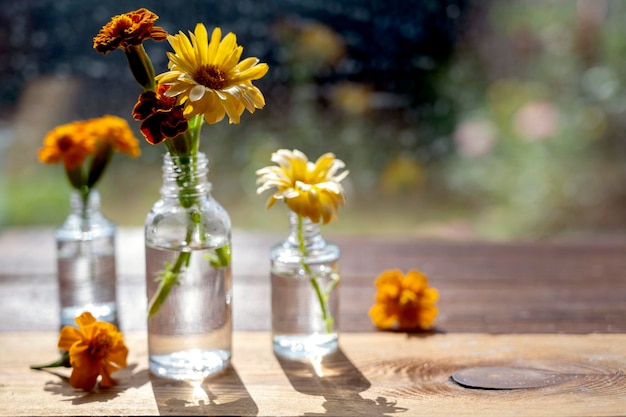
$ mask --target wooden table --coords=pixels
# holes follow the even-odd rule
[[[0,232],[0,415],[152,415],[156,414],[249,415],[412,415],[524,416],[528,415],[609,416],[626,415],[626,239],[574,242],[508,243],[422,241],[417,239],[352,236],[331,237],[342,248],[342,275],[340,321],[340,351],[318,364],[280,360],[272,353],[269,331],[269,277],[268,250],[281,236],[235,230],[233,237],[234,299],[234,350],[232,367],[224,373],[195,385],[161,380],[150,375],[147,369],[142,233],[139,229],[120,229],[118,236],[118,295],[122,329],[130,350],[129,367],[113,375],[120,381],[115,388],[86,393],[72,389],[67,382],[68,370],[30,371],[29,365],[57,358],[58,305],[52,230],[11,228]],[[421,269],[440,292],[439,315],[434,332],[410,334],[377,331],[366,316],[374,296],[373,279],[386,268]],[[477,368],[484,370],[495,366],[501,373],[530,368],[556,376],[553,382],[538,388],[492,390],[463,387],[450,377]]]

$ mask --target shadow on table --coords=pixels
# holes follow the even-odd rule
[[[335,353],[331,354],[319,361],[303,361],[286,359],[276,356],[279,363],[294,389],[303,394],[324,397],[325,401],[322,406],[326,409],[326,413],[304,413],[305,416],[341,415],[355,415],[382,416],[406,411],[407,409],[396,406],[396,402],[390,402],[385,398],[380,396],[374,400],[363,398],[360,394],[371,387],[370,383],[345,355],[339,348]]]
[[[143,370],[137,371],[137,364],[132,364],[120,372],[123,376],[114,373],[113,378],[119,382],[110,388],[102,388],[98,385],[91,391],[87,392],[71,387],[69,383],[69,377],[71,370],[61,368],[58,370],[55,368],[41,370],[59,378],[59,381],[48,381],[43,389],[48,392],[70,398],[73,405],[100,402],[107,402],[116,398],[123,392],[130,388],[138,388],[144,385],[148,382],[149,376],[148,370]]]
[[[201,381],[193,382],[182,382],[167,380],[150,375],[153,390],[160,415],[188,415],[192,414],[205,415],[233,415],[246,416],[258,414],[258,407],[250,395],[235,369],[231,366],[219,374]]]

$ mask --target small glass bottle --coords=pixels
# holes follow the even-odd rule
[[[334,352],[338,346],[338,311],[339,301],[338,286],[340,278],[339,269],[340,250],[337,246],[326,242],[320,234],[320,226],[290,211],[290,235],[286,240],[272,248],[270,252],[271,270],[272,328],[273,348],[276,355],[291,359],[319,358]]]
[[[185,160],[168,154],[164,157],[161,197],[154,205],[146,217],[145,230],[147,297],[149,301],[148,332],[149,366],[152,373],[163,378],[181,380],[198,380],[221,371],[229,365],[232,351],[232,289],[230,260],[231,238],[231,223],[227,211],[210,195],[211,185],[207,180],[208,160],[205,154],[198,152],[197,157]]]
[[[85,311],[89,311],[97,320],[110,322],[118,326],[116,289],[115,224],[104,217],[100,210],[100,196],[97,190],[93,189],[87,195],[86,201],[79,191],[73,190],[70,196],[70,213],[63,225],[55,230],[55,238],[57,249],[57,272],[61,308],[60,319],[61,326],[76,326],[75,318]]]

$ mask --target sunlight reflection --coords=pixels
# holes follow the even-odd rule
[[[324,377],[324,373],[322,367],[322,356],[316,355],[312,355],[307,358],[310,362],[315,373],[315,375],[321,378]]]
[[[207,393],[202,387],[203,380],[199,380],[195,381],[188,381],[193,388],[191,400],[191,404],[195,406],[206,405],[210,404],[211,402]]]

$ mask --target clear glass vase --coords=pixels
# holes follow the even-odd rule
[[[60,301],[60,326],[76,326],[75,318],[85,311],[89,311],[97,320],[110,322],[118,326],[116,289],[115,224],[104,217],[100,210],[100,196],[97,190],[92,189],[86,196],[79,191],[73,190],[70,196],[70,214],[62,225],[55,230],[55,238],[57,250],[57,273]]]
[[[286,240],[272,248],[270,252],[271,270],[272,328],[273,348],[276,355],[291,359],[308,359],[322,357],[336,351],[338,342],[339,271],[340,250],[337,246],[326,242],[320,234],[320,226],[290,211],[290,234]]]
[[[211,185],[207,180],[208,162],[206,154],[198,153],[196,157],[185,159],[167,154],[164,158],[161,197],[154,205],[146,218],[145,231],[147,294],[149,304],[148,329],[149,366],[152,373],[161,377],[179,380],[198,380],[221,371],[229,365],[231,357],[232,325],[232,289],[230,260],[231,238],[231,223],[227,211],[210,195]]]

